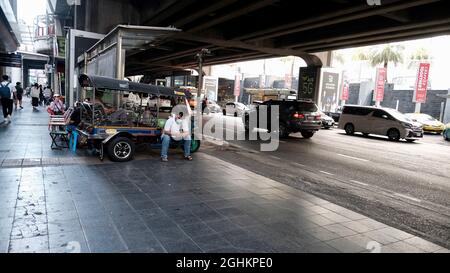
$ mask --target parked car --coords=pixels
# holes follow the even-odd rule
[[[247,132],[253,130],[254,128],[272,130],[276,130],[282,138],[288,137],[292,133],[300,132],[304,138],[312,138],[316,132],[320,130],[322,123],[321,116],[319,111],[317,105],[310,101],[294,100],[270,100],[257,105],[253,110],[246,112],[243,118],[245,129]],[[271,107],[275,105],[279,107],[279,128],[271,128]],[[267,106],[267,128],[260,128],[259,120],[261,111],[263,111],[260,106]],[[256,127],[251,128],[250,119],[256,120]]]
[[[347,135],[352,135],[358,132],[360,132],[367,136],[371,134],[387,136],[391,141],[398,141],[403,138],[409,142],[413,142],[422,138],[423,138],[423,131],[421,124],[414,122],[406,117],[405,115],[393,109],[361,106],[344,106],[342,115],[340,116],[339,128],[344,129]]]
[[[322,126],[322,128],[327,129],[329,129],[334,126],[335,122],[334,119],[322,112],[320,112],[321,116]]]
[[[325,114],[333,119],[335,123],[339,123],[340,117],[342,113],[342,109],[343,107],[341,106],[337,108],[335,112],[325,112]]]
[[[222,112],[222,108],[214,101],[208,100],[207,103],[206,110],[205,108],[205,113],[209,114],[210,113],[218,113]]]
[[[241,103],[237,102],[228,102],[230,103],[226,103],[225,107],[223,110],[223,115],[232,115],[235,117],[242,116],[245,112],[250,110],[248,107]]]
[[[414,114],[406,114],[407,117],[411,120],[415,122],[417,122],[423,125],[423,128],[424,132],[429,133],[434,133],[441,134],[445,129],[445,125],[441,122],[427,114],[422,114],[416,113]]]
[[[450,141],[450,122],[448,125],[447,123],[445,130],[443,132],[443,136],[445,140]]]

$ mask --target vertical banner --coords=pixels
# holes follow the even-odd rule
[[[349,84],[345,82],[344,82],[342,91],[341,100],[344,101],[348,101],[349,99]]]
[[[375,86],[374,93],[373,101],[378,102],[382,102],[384,98],[384,96],[386,77],[387,72],[386,68],[378,68],[377,71]]]
[[[413,102],[418,103],[426,103],[427,96],[428,80],[429,76],[430,64],[428,63],[420,63],[419,69],[418,72],[416,85],[415,92],[413,98]]]
[[[285,84],[284,88],[288,89],[292,89],[292,82],[293,78],[291,74],[285,74]]]
[[[240,96],[240,92],[241,82],[240,75],[236,75],[235,77],[234,90],[234,95],[235,97],[239,97]]]

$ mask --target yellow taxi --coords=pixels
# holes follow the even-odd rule
[[[407,117],[411,120],[415,122],[417,122],[423,125],[423,130],[424,132],[441,134],[445,129],[446,127],[443,123],[434,118],[429,115],[425,114],[416,113],[412,114],[406,114]]]

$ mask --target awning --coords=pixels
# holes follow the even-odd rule
[[[129,92],[150,94],[154,95],[173,96],[175,95],[175,92],[171,89],[163,86],[159,86],[139,83],[122,80],[119,80],[112,78],[97,76],[88,75],[82,74],[79,79],[80,86],[85,87],[93,87],[97,89],[102,89],[122,91]]]

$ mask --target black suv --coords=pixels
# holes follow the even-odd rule
[[[246,132],[253,130],[255,128],[250,128],[250,116],[254,119],[253,114],[257,116],[257,128],[262,129],[267,129],[270,133],[271,129],[271,119],[270,115],[271,111],[271,107],[275,105],[279,106],[279,129],[273,129],[279,133],[280,137],[285,138],[290,135],[288,134],[300,132],[304,138],[311,138],[316,132],[320,130],[322,122],[320,113],[317,105],[310,101],[296,100],[270,100],[257,105],[256,105],[254,109],[247,112],[243,115],[243,120]],[[268,119],[267,124],[267,128],[259,128],[259,117],[261,104],[262,105],[266,106]]]

